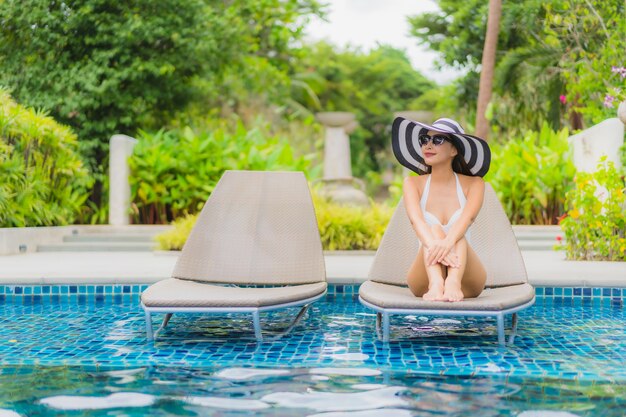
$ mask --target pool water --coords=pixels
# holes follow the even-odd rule
[[[626,320],[622,299],[609,290],[608,297],[564,297],[562,289],[542,289],[535,305],[521,313],[518,335],[513,346],[499,348],[493,319],[392,316],[392,342],[384,345],[375,336],[375,315],[358,303],[351,291],[337,290],[312,306],[303,320],[288,335],[280,336],[279,331],[298,310],[294,309],[261,315],[266,341],[256,343],[249,316],[176,315],[154,344],[146,342],[143,314],[137,293],[118,294],[109,288],[93,294],[43,297],[32,290],[26,295],[5,295],[0,306],[0,416],[83,415],[222,415],[304,415],[365,417],[370,416],[472,415],[505,416],[623,416],[626,403]]]
[[[6,367],[0,375],[1,397],[0,415],[36,416],[269,416],[361,417],[368,416],[400,417],[411,416],[516,416],[525,417],[550,416],[557,417],[580,416],[623,416],[626,403],[626,385],[549,379],[494,376],[487,377],[439,376],[411,372],[378,370],[364,367],[276,368],[236,368],[207,365],[203,367],[152,366],[119,370],[98,371],[94,369],[71,367]]]

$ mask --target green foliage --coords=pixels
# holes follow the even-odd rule
[[[389,145],[390,123],[393,119],[394,112],[408,109],[409,103],[435,86],[412,66],[404,52],[387,46],[381,46],[367,53],[356,50],[337,51],[334,47],[323,42],[304,48],[302,57],[296,68],[297,77],[308,88],[297,88],[293,93],[294,100],[311,111],[349,111],[355,113],[360,126],[351,136],[352,165],[356,176],[363,177],[367,171],[377,169],[382,165],[386,156],[389,160]]]
[[[77,153],[76,135],[67,127],[59,124],[43,113],[17,104],[5,90],[0,89],[0,179],[0,227],[42,226],[63,225],[72,223],[77,218],[88,195],[87,191],[92,182]]]
[[[555,133],[545,123],[540,132],[529,132],[520,139],[512,139],[502,145],[492,144],[492,165],[485,179],[492,184],[512,223],[517,224],[556,224],[557,218],[563,211],[566,192],[571,188],[575,170],[570,154],[567,139],[569,135],[567,128]]]
[[[301,110],[291,98],[291,90],[303,86],[297,75],[293,75],[293,68],[302,55],[302,51],[298,46],[303,36],[305,27],[311,17],[324,15],[323,6],[316,0],[236,0],[225,2],[206,1],[227,31],[227,36],[221,36],[216,40],[220,48],[229,51],[225,59],[212,59],[220,66],[218,71],[202,76],[196,84],[196,91],[199,98],[196,104],[201,106],[201,114],[206,111],[207,106],[226,114],[235,113],[247,121],[265,110],[285,115]]]
[[[373,203],[370,208],[342,205],[330,201],[314,191],[313,198],[322,244],[324,250],[376,250],[393,213],[393,208],[387,205]],[[173,222],[174,229],[157,236],[157,240],[160,250],[181,250],[197,219],[197,215],[190,215]]]
[[[384,204],[371,203],[371,207],[367,208],[337,204],[318,194],[314,194],[314,201],[322,245],[325,250],[377,250],[386,228],[393,213],[393,208]]]
[[[172,222],[173,228],[156,236],[156,239],[159,249],[168,251],[175,250],[182,250],[183,247],[191,231],[197,220],[198,214],[193,215],[188,215],[178,218]]]
[[[484,42],[488,7],[488,2],[477,0],[436,0],[439,10],[435,12],[426,12],[408,19],[411,26],[411,34],[417,38],[420,42],[427,45],[433,50],[441,53],[442,60],[448,65],[461,69],[469,68],[474,69],[480,64]],[[506,8],[502,8],[504,13]]]
[[[625,67],[623,52],[626,48],[626,7],[622,0],[558,0],[547,2],[539,0],[506,3],[502,9],[490,122],[496,136],[501,132],[516,135],[529,129],[538,130],[545,121],[554,129],[569,125],[573,130],[615,116],[616,104],[625,99],[624,78],[617,70]],[[472,119],[477,97],[478,77],[486,28],[488,2],[476,0],[437,0],[440,11],[425,13],[409,18],[412,36],[441,54],[443,63],[465,70],[467,75],[456,82],[455,108],[463,110],[468,118]]]
[[[612,162],[603,158],[599,164],[596,172],[592,173],[579,172],[576,176],[576,187],[567,193],[567,216],[560,222],[566,236],[566,249],[568,259],[585,260],[626,261],[626,184]]]
[[[464,121],[457,102],[457,97],[459,93],[458,89],[459,85],[454,82],[444,86],[437,86],[424,92],[421,96],[411,101],[406,107],[410,109],[419,109],[432,112],[433,116],[433,121],[441,117],[451,117],[460,122],[463,127],[468,127],[468,124]]]
[[[461,110],[469,120],[474,120],[478,91],[480,67],[485,39],[488,10],[488,2],[479,0],[436,0],[440,10],[409,17],[412,35],[421,43],[440,54],[441,63],[463,71],[466,75],[454,82],[454,90],[450,96],[455,102],[453,106],[449,106],[446,114],[453,114],[455,110]],[[499,68],[499,64],[509,52],[531,45],[536,41],[536,34],[542,23],[541,16],[543,12],[540,0],[526,0],[518,3],[507,3],[502,9],[498,39],[498,53],[496,71],[496,79],[512,74],[511,68]],[[493,103],[508,107],[517,107],[517,111],[525,109],[525,100],[545,91],[544,85],[538,82],[552,73],[537,71],[542,73],[543,77],[534,79],[531,83],[519,83],[522,93],[515,96],[515,100],[500,102],[498,95],[504,96],[511,89],[518,85],[518,77],[511,77],[505,81],[495,84]],[[504,130],[526,123],[525,129],[534,128],[539,129],[542,119],[538,116],[537,107],[523,114],[531,117],[531,125],[526,124],[530,120],[517,118],[502,120],[498,117],[492,118],[491,124]],[[527,54],[524,58],[525,68],[535,68],[538,60],[547,58],[542,54]],[[541,108],[550,101],[545,100],[545,94],[541,94]],[[554,101],[558,106],[558,93]]]
[[[617,104],[626,98],[624,87],[625,77],[613,71],[614,68],[623,68],[626,64],[624,57],[626,46],[626,5],[623,1],[585,0],[560,0],[546,3],[545,37],[547,41],[559,47],[563,52],[559,62],[559,66],[567,83],[567,98],[572,110],[579,112],[591,123],[595,124],[615,115]]]
[[[103,163],[110,136],[115,133],[133,134],[138,126],[160,122],[163,114],[184,106],[192,95],[190,80],[204,69],[210,57],[219,58],[221,48],[209,34],[221,34],[225,29],[218,18],[206,9],[202,0],[135,0],[128,2],[101,0],[54,2],[43,0],[7,0],[0,3],[0,83],[9,86],[18,100],[28,105],[46,109],[58,120],[73,127],[77,132],[92,166]]]
[[[140,132],[139,141],[130,160],[131,176],[131,199],[134,209],[135,221],[139,223],[165,223],[181,216],[198,212],[201,208],[225,170],[233,169],[250,170],[294,170],[307,171],[309,164],[307,157],[296,157],[287,141],[279,137],[267,137],[257,129],[247,130],[238,122],[234,131],[224,127],[217,127],[211,130],[195,131],[188,127],[183,129],[167,131],[163,130],[154,133]]]

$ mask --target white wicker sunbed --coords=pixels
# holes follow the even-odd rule
[[[535,300],[535,289],[528,283],[526,269],[514,234],[509,221],[492,187],[486,183],[484,202],[480,212],[472,227],[472,247],[478,255],[487,271],[487,279],[486,288],[479,297],[458,302],[441,302],[427,301],[420,297],[415,297],[406,286],[406,274],[418,251],[420,243],[411,226],[402,201],[398,205],[383,238],[370,271],[369,278],[359,289],[359,298],[362,304],[377,311],[377,328],[380,330],[382,320],[382,341],[390,341],[389,316],[393,314],[461,316],[491,316],[497,319],[498,340],[501,345],[505,345],[505,315],[512,314],[512,330],[509,343],[513,343],[517,325],[517,312],[532,305]]]
[[[313,205],[305,176],[300,172],[227,171],[220,180],[204,207],[184,247],[173,272],[172,278],[153,284],[141,296],[142,306],[145,311],[147,336],[150,341],[165,327],[173,313],[252,313],[256,339],[262,340],[259,313],[294,306],[304,306],[295,319],[300,319],[309,304],[325,295],[327,286],[323,254]],[[152,313],[166,313],[160,328],[153,334],[151,317]]]

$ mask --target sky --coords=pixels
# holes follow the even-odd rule
[[[344,47],[348,45],[360,47],[365,51],[376,47],[378,43],[386,44],[405,50],[413,66],[429,78],[441,84],[446,83],[457,77],[459,73],[451,69],[438,71],[435,67],[436,53],[428,51],[427,47],[418,45],[416,39],[409,36],[409,26],[406,17],[429,11],[435,11],[439,8],[433,0],[326,0],[327,5],[327,23],[317,18],[311,21],[307,30],[308,38],[314,41],[324,39],[340,47]]]

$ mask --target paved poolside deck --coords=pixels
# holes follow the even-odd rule
[[[0,256],[0,284],[58,284],[81,283],[107,284],[128,283],[150,283],[170,277],[178,255],[177,253],[152,252],[37,252],[18,255]],[[538,286],[573,287],[626,287],[626,262],[592,262],[566,261],[564,252],[548,251],[522,251],[531,284]],[[374,256],[374,252],[339,252],[325,254],[327,275],[329,283],[348,284],[357,284],[365,281]]]

